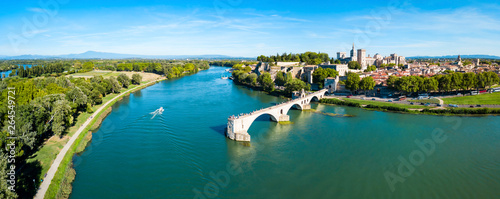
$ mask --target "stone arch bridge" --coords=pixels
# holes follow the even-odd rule
[[[255,120],[259,117],[263,115],[269,115],[273,121],[278,122],[289,121],[289,117],[287,114],[290,109],[293,108],[301,110],[305,110],[310,109],[310,101],[318,101],[323,98],[328,91],[327,89],[324,89],[307,95],[303,92],[295,99],[267,108],[256,111],[246,114],[240,114],[240,116],[233,116],[228,119],[227,130],[226,136],[232,140],[249,142],[251,138],[247,131]]]

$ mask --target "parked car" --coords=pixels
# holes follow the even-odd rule
[[[420,105],[425,105],[425,103],[420,103]]]
[[[411,101],[410,105],[414,105],[413,101],[412,103]]]
[[[452,107],[458,107],[458,105],[450,104],[447,106]]]
[[[372,100],[377,100],[374,98],[372,98]]]
[[[361,97],[361,100],[365,100],[365,98],[363,97]]]
[[[482,107],[482,105],[476,105],[476,107]]]
[[[437,104],[438,108],[439,107],[443,106],[441,104]]]
[[[392,100],[388,100],[388,102],[394,102]]]
[[[473,104],[472,106],[471,104],[470,108],[474,108]]]
[[[351,98],[351,95],[350,95],[348,96],[347,97],[347,98]]]
[[[431,104],[430,103],[426,103],[425,106],[430,106]]]

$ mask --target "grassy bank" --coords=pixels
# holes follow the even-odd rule
[[[428,107],[422,106],[425,108],[413,108],[416,106],[412,106],[413,109],[422,109],[420,110],[411,110],[404,106],[397,106],[402,104],[389,103],[379,104],[375,103],[367,104],[362,104],[363,100],[354,100],[350,99],[345,101],[337,99],[327,99],[325,98],[320,100],[320,103],[341,105],[345,106],[358,107],[363,107],[363,109],[379,111],[383,111],[403,113],[418,114],[434,115],[457,116],[473,116],[496,115],[500,115],[500,108],[483,108],[479,109],[461,108],[455,108],[433,109],[429,109]]]
[[[449,104],[470,105],[474,105],[478,104],[485,105],[500,105],[500,92],[496,92],[496,93],[487,94],[483,94],[470,96],[457,97],[449,98],[442,98],[445,104]]]
[[[396,103],[384,102],[369,100],[364,100],[352,99],[346,98],[345,101],[349,102],[353,102],[358,103],[362,105],[382,106],[396,107],[400,108],[415,109],[422,109],[427,108],[429,107],[417,105],[412,105]]]

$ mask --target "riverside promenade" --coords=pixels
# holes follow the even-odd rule
[[[165,80],[165,78],[160,78],[162,79],[152,81],[146,84],[138,86],[138,87],[130,89],[118,95],[104,104],[88,118],[85,122],[70,139],[56,157],[47,173],[47,175],[44,179],[37,192],[34,198],[37,199],[43,199],[59,167],[66,154],[70,148],[85,129],[100,112],[110,104],[115,102],[118,99],[122,97],[126,94],[136,90],[141,89],[157,82]]]

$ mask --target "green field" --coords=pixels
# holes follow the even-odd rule
[[[367,105],[372,104],[370,105],[384,106],[388,106],[404,108],[413,109],[420,109],[429,108],[429,107],[417,105],[411,105],[395,103],[385,102],[376,101],[368,100],[362,100],[354,99],[344,98],[343,101],[354,102],[359,103],[363,105]]]
[[[445,104],[451,104],[470,105],[474,105],[478,104],[485,105],[500,105],[500,92],[495,92],[497,93],[487,94],[483,94],[471,96],[456,97],[450,98],[445,98],[441,99],[443,100]]]

